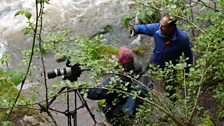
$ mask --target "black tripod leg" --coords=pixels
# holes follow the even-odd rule
[[[68,126],[72,126],[72,120],[71,122],[72,117],[73,119],[74,126],[77,126],[77,110],[80,108],[77,108],[77,95],[78,95],[81,102],[82,102],[82,106],[85,106],[90,115],[93,120],[95,124],[94,125],[98,124],[97,123],[96,119],[95,121],[95,117],[94,115],[91,111],[88,105],[87,104],[87,103],[83,97],[77,89],[73,90],[75,94],[74,95],[75,105],[75,109],[74,111],[70,111],[69,93],[70,92],[71,92],[69,87],[66,86],[66,87],[61,88],[57,94],[51,99],[48,105],[48,108],[50,108],[50,110],[64,114],[66,117],[67,115]],[[52,109],[49,107],[56,99],[65,89],[67,89],[66,93],[67,97],[67,110],[64,112],[62,112]]]
[[[77,110],[76,112],[77,108],[77,97],[76,99],[77,95],[76,93],[77,93],[76,89],[74,93],[75,107],[75,111],[73,116],[74,126],[77,126]]]
[[[60,94],[60,93],[66,89],[68,87],[62,87],[59,91],[52,99],[49,103],[48,106],[49,107]]]
[[[70,108],[69,97],[69,87],[67,87],[67,93],[66,91],[67,97],[67,107],[68,117],[67,115],[68,126],[72,126],[71,119],[71,115],[69,113],[70,109],[68,108]]]
[[[78,95],[81,101],[85,106],[90,115],[96,125],[97,122],[94,115],[91,111],[87,103],[83,97],[80,93],[80,92],[76,90],[76,92]]]

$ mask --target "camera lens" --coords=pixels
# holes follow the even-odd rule
[[[71,67],[67,67],[63,68],[55,69],[56,70],[52,71],[47,72],[47,75],[48,79],[54,78],[58,76],[66,75],[70,75],[71,73]]]

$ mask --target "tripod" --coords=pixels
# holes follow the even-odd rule
[[[86,107],[86,108],[94,122],[94,126],[97,122],[95,119],[95,116],[94,115],[90,110],[87,104],[87,103],[83,97],[78,90],[79,89],[69,89],[71,88],[67,86],[62,88],[57,93],[54,97],[53,97],[51,101],[49,102],[48,107],[49,110],[57,112],[63,114],[67,117],[68,126],[72,126],[72,118],[73,120],[73,126],[77,126],[77,110],[79,110],[81,108]],[[56,99],[64,90],[66,90],[66,94],[67,108],[64,112],[62,111],[57,110],[52,108],[50,108],[50,106]],[[72,110],[70,110],[69,93],[72,93],[70,92],[74,92],[74,109]],[[78,107],[77,106],[77,95],[82,103],[82,105]]]
[[[73,125],[76,126],[77,126],[77,110],[79,110],[81,108],[85,107],[89,113],[95,124],[94,123],[94,126],[97,122],[94,115],[90,110],[87,104],[87,103],[83,97],[80,93],[78,89],[73,89],[68,86],[64,86],[66,87],[62,87],[57,93],[49,102],[47,106],[47,107],[49,110],[57,112],[63,114],[67,117],[68,126],[72,126],[72,118],[73,120]],[[52,78],[63,75],[63,79],[61,80],[68,80],[71,82],[77,81],[77,78],[81,76],[79,75],[83,72],[81,71],[90,70],[88,69],[81,69],[79,64],[71,65],[70,62],[69,58],[66,58],[66,67],[69,67],[71,71],[66,70],[65,68],[61,69],[55,69],[54,71],[48,72],[48,78]],[[67,108],[65,111],[61,111],[51,108],[50,107],[50,106],[56,99],[61,93],[66,92],[66,100]],[[74,105],[73,109],[70,109],[70,93],[71,93],[74,92]],[[82,104],[80,105],[82,106],[77,107],[77,96],[78,96]],[[69,73],[71,74],[68,74]],[[67,74],[69,75],[66,75]]]

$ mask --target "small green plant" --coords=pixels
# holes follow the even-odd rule
[[[223,108],[224,104],[224,89],[223,84],[219,84],[215,90],[214,89],[215,94],[214,97],[219,104],[220,104],[219,109],[218,116],[220,119],[224,119],[224,106]]]
[[[136,55],[144,55],[145,54],[145,50],[140,48],[141,49],[137,49],[133,51]]]
[[[0,125],[5,126],[15,126],[15,124],[10,121],[5,121],[1,122],[2,124]]]
[[[17,70],[17,72],[13,70],[7,70],[4,72],[4,76],[8,78],[9,78],[10,81],[13,82],[14,85],[16,86],[20,84],[25,74],[24,72],[18,72]]]

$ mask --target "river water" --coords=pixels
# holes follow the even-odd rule
[[[121,24],[121,20],[122,12],[128,11],[128,7],[124,3],[128,1],[120,2],[113,2],[113,0],[52,0],[49,5],[45,5],[44,28],[45,32],[52,32],[60,30],[64,28],[70,28],[73,32],[74,35],[89,34],[94,33],[98,31],[103,27],[107,25],[117,25],[117,26]],[[25,37],[21,31],[26,25],[26,21],[25,17],[21,16],[14,16],[17,11],[22,9],[27,10],[35,14],[35,0],[16,0],[18,1],[10,0],[1,0],[0,2],[1,6],[0,11],[0,41],[11,55],[12,60],[9,65],[13,68],[19,68],[18,63],[21,59],[20,51],[31,46],[32,40]]]
[[[130,8],[133,2],[130,0],[50,0],[50,4],[45,4],[45,11],[43,23],[44,33],[52,32],[61,30],[65,28],[71,28],[73,35],[77,35],[86,34],[92,35],[96,33],[106,26],[108,25],[112,26],[112,31],[107,36],[108,39],[117,44],[117,46],[125,46],[132,47],[134,46],[129,44],[136,38],[130,38],[129,35],[128,29],[125,29],[122,24],[122,18],[123,14],[129,12],[134,9]],[[1,6],[0,11],[0,59],[4,51],[10,54],[9,68],[17,70],[18,69],[24,69],[25,67],[18,64],[22,60],[21,51],[25,49],[30,48],[32,43],[32,39],[25,37],[23,33],[21,32],[24,27],[26,27],[26,18],[22,16],[14,16],[17,11],[22,9],[30,11],[34,16],[35,12],[35,0],[1,0],[0,3]],[[87,111],[83,111],[79,117],[78,122],[79,126],[85,126],[94,125]],[[46,60],[46,68],[51,69],[64,64],[59,64],[55,62],[54,56],[49,56]],[[91,110],[95,111],[96,118],[102,121],[102,118],[98,112],[96,112],[97,104],[93,101],[89,101]],[[55,114],[55,117],[60,126],[66,125],[66,118],[59,114]],[[136,57],[139,63],[145,65],[146,61],[145,56],[140,57]],[[139,47],[146,47],[137,42],[135,42]],[[58,106],[65,106],[65,103],[59,103]],[[39,75],[37,75],[37,79],[35,83],[36,85],[38,78],[39,80]]]

